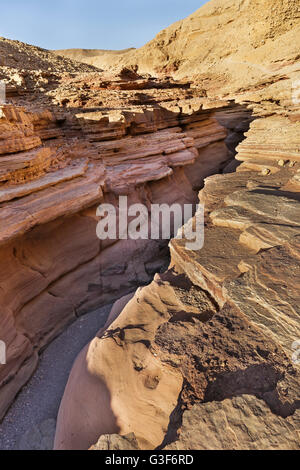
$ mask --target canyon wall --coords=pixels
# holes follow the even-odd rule
[[[205,242],[202,250],[192,252],[186,248],[186,240],[174,239],[170,242],[171,262],[167,272],[156,274],[152,284],[139,289],[123,309],[114,308],[121,314],[107,325],[81,353],[71,372],[59,412],[55,448],[130,449],[299,449],[299,374],[298,347],[300,335],[299,324],[299,150],[300,146],[299,109],[299,56],[296,44],[299,33],[299,6],[297,1],[226,1],[212,0],[188,18],[164,30],[143,48],[110,57],[99,53],[99,63],[93,57],[93,64],[104,68],[113,66],[117,70],[125,66],[133,73],[147,73],[163,79],[168,76],[191,82],[190,89],[204,100],[229,100],[253,111],[251,127],[236,115],[235,125],[227,126],[230,110],[219,109],[218,122],[230,129],[226,140],[234,159],[223,170],[224,174],[208,177],[198,199],[205,205]],[[247,136],[238,147],[237,130]],[[80,401],[83,405],[81,411],[75,405]]]
[[[6,82],[9,104],[0,107],[0,297],[1,301],[0,332],[8,347],[7,365],[0,366],[0,414],[1,418],[19,390],[35,370],[40,350],[76,317],[142,287],[115,304],[106,325],[78,356],[70,375],[59,412],[55,448],[60,449],[218,449],[299,449],[299,201],[300,141],[299,56],[297,46],[299,30],[299,6],[297,1],[213,0],[193,15],[165,30],[141,50],[106,55],[107,64],[92,62],[107,72],[15,41],[0,39],[0,79]],[[155,203],[203,203],[205,207],[205,244],[200,251],[187,250],[186,240],[174,237],[170,243],[171,261],[167,270],[162,269],[169,258],[165,242],[112,240],[101,242],[96,236],[96,208],[102,201],[118,205],[118,196],[127,194],[130,202]]]
[[[119,195],[128,195],[128,204],[143,203],[150,209],[151,204],[196,203],[198,190],[206,176],[221,171],[234,157],[225,143],[226,136],[234,134],[241,139],[233,116],[242,116],[246,126],[249,120],[249,112],[224,104],[225,108],[204,110],[202,101],[188,95],[180,102],[173,99],[172,83],[154,84],[146,80],[123,80],[117,77],[108,85],[98,74],[63,78],[59,89],[55,90],[55,100],[40,92],[31,105],[31,93],[38,93],[29,80],[29,96],[15,84],[16,98],[0,108],[0,303],[1,307],[0,324],[1,339],[7,344],[7,364],[0,368],[0,414],[2,418],[17,393],[30,377],[37,366],[40,351],[71,322],[81,315],[102,306],[151,281],[154,274],[168,263],[167,240],[98,240],[96,233],[97,222],[96,211],[99,203],[111,203],[117,208]],[[88,96],[91,101],[104,92],[110,108],[81,103],[74,106],[72,99],[80,100],[80,89],[90,86],[94,87]],[[143,89],[152,94],[150,105],[144,104],[140,94]],[[228,106],[227,129],[218,122],[218,112],[226,116]],[[185,94],[185,87],[178,86],[175,91],[179,94]],[[160,94],[169,94],[166,104]],[[122,95],[128,106],[121,102]]]
[[[139,289],[124,308],[116,305],[110,322],[80,354],[71,372],[59,413],[55,447],[59,449],[82,449],[107,450],[127,448],[184,450],[199,449],[299,449],[299,365],[297,361],[296,341],[300,338],[299,313],[300,245],[299,122],[295,121],[296,114],[259,118],[252,123],[244,141],[240,144],[236,158],[244,162],[235,173],[210,176],[199,194],[199,200],[205,207],[205,241],[203,249],[192,251],[187,248],[185,239],[175,238],[170,242],[171,262],[167,272],[156,274],[152,283]]]

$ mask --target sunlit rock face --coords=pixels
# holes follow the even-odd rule
[[[290,99],[294,81],[299,79],[299,54],[298,41],[300,24],[299,17],[299,2],[295,0],[211,0],[189,16],[160,31],[156,37],[141,48],[121,51],[74,50],[58,51],[59,54],[108,70],[119,70],[125,66],[140,73],[147,73],[158,76],[172,76],[179,79],[192,78],[204,95],[216,97],[247,93],[250,101],[257,103],[268,102],[272,106],[278,106],[278,102],[287,103]]]
[[[9,64],[1,68],[1,75],[7,84],[7,103],[1,106],[0,132],[0,221],[1,338],[7,345],[7,362],[0,370],[0,413],[2,417],[16,394],[32,374],[37,364],[39,351],[77,317],[114,300],[151,281],[155,273],[168,266],[167,240],[120,240],[117,236],[110,240],[99,240],[96,231],[99,219],[96,215],[98,204],[111,203],[118,211],[119,195],[128,196],[128,205],[142,203],[150,210],[152,204],[193,204],[197,202],[197,194],[206,176],[220,171],[234,158],[225,142],[233,116],[242,112],[246,123],[251,115],[226,103],[203,102],[190,88],[190,84],[144,78],[125,70],[118,76],[108,76],[95,69],[65,60],[14,41],[1,40],[1,48],[14,54],[25,69],[27,56],[34,53],[35,65],[19,72],[23,78],[22,84]],[[222,116],[229,114],[228,122],[221,124],[218,118],[222,108]]]
[[[117,433],[124,436],[133,432],[141,449],[153,449],[159,446],[168,449],[299,449],[299,367],[297,363],[296,339],[300,337],[298,296],[299,284],[299,202],[300,196],[297,178],[300,162],[288,163],[289,151],[287,146],[284,168],[278,165],[278,172],[247,171],[243,168],[235,173],[208,177],[198,197],[206,208],[205,244],[199,252],[186,249],[187,240],[174,238],[170,243],[171,261],[169,268],[164,274],[157,274],[151,284],[138,290],[116,319],[84,349],[73,367],[61,406],[56,436],[57,449],[87,448],[102,435]],[[89,394],[97,399],[86,402],[82,411],[75,404]],[[85,413],[91,416],[84,431],[79,427]]]
[[[215,115],[218,123],[228,129],[226,140],[232,159],[223,169],[223,173],[207,177],[198,199],[205,207],[205,241],[202,250],[187,250],[185,239],[175,238],[170,242],[171,261],[167,272],[156,274],[151,284],[139,289],[123,309],[115,306],[109,323],[82,352],[72,369],[59,414],[55,445],[57,449],[80,448],[118,449],[120,445],[143,449],[299,449],[299,306],[299,203],[300,197],[299,174],[300,169],[299,148],[299,62],[295,44],[299,29],[298,2],[258,2],[254,0],[239,2],[214,0],[186,19],[167,28],[143,48],[112,56],[99,54],[92,62],[104,67],[113,63],[118,70],[125,65],[138,73],[147,72],[158,77],[172,76],[182,79],[187,76],[203,100],[233,100],[252,111],[251,123],[244,117],[245,108],[237,110],[221,108]],[[197,147],[202,141],[197,124],[187,125]],[[94,397],[80,411],[75,405],[87,395]],[[192,167],[186,167],[185,174],[196,177]],[[83,414],[92,418],[85,420],[86,429],[82,430]],[[238,133],[245,134],[245,139],[238,138]]]
[[[81,352],[71,370],[58,418],[54,448],[61,449],[299,449],[299,241],[300,233],[299,82],[297,1],[250,1],[239,2],[214,0],[185,20],[166,29],[141,50],[112,55],[116,73],[79,63],[15,41],[0,39],[0,48],[5,58],[0,65],[0,80],[6,80],[7,102],[0,107],[0,338],[7,347],[6,365],[0,365],[0,418],[37,366],[39,352],[76,317],[117,299],[105,326]],[[126,195],[130,204],[143,203],[150,210],[151,204],[203,204],[205,212],[204,247],[200,250],[187,249],[187,240],[172,235],[168,252],[167,240],[100,240],[95,233],[99,219],[95,213],[100,203],[110,203],[117,211],[121,195]],[[189,223],[196,223],[197,212]]]

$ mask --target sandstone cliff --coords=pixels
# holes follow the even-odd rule
[[[196,78],[198,84],[202,84],[204,93],[223,95],[255,88],[265,95],[266,100],[273,98],[282,99],[291,88],[291,81],[299,67],[299,60],[300,8],[298,0],[210,0],[204,6],[188,17],[161,31],[155,38],[140,49],[112,54],[100,52],[98,58],[93,50],[93,61],[86,60],[87,53],[74,52],[73,57],[104,69],[113,67],[119,68],[125,65],[141,72],[159,75],[171,75],[177,78]],[[277,83],[285,79],[285,87],[281,87],[279,96],[276,91]],[[70,56],[70,50],[65,56]]]
[[[233,174],[210,176],[200,194],[200,200],[206,207],[205,245],[201,251],[186,250],[185,240],[175,238],[170,244],[171,262],[168,272],[157,274],[150,285],[139,289],[117,318],[82,351],[73,368],[60,410],[56,440],[56,448],[87,448],[101,435],[117,433],[123,436],[133,433],[141,449],[165,448],[176,449],[299,449],[299,366],[292,360],[294,341],[300,337],[299,318],[299,249],[300,205],[299,181],[300,159],[287,149],[281,151],[283,166],[277,155],[277,144],[272,142],[270,130],[283,122],[282,118],[264,118],[253,123],[247,138],[240,146],[237,158],[241,158],[244,150],[255,138],[257,128],[264,128],[268,138],[268,147],[259,148],[259,137],[256,142],[255,161],[269,166],[267,174],[258,166],[254,171],[242,166]],[[286,118],[284,122],[286,132],[300,126]],[[299,147],[299,131],[295,136]],[[75,405],[80,401],[82,405],[81,410]],[[80,428],[84,420],[86,429]]]
[[[0,337],[7,345],[7,365],[0,365],[0,418],[36,368],[40,351],[76,317],[126,295],[113,308],[105,327],[80,354],[71,372],[59,413],[55,446],[59,449],[155,449],[299,449],[299,371],[295,342],[300,339],[299,320],[299,207],[300,191],[299,65],[295,39],[298,30],[297,1],[212,1],[187,19],[172,26],[139,51],[128,51],[121,58],[112,53],[116,73],[73,61],[18,42],[0,39],[0,79],[7,83],[7,103],[0,108]],[[174,237],[170,243],[170,263],[165,240],[109,240],[102,242],[96,237],[96,208],[102,201],[118,205],[118,196],[127,194],[131,203],[195,203],[199,201],[205,205],[205,243],[202,251],[187,250],[185,240]]]

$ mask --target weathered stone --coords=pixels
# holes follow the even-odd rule
[[[0,68],[0,79],[6,81],[9,104],[0,107],[0,338],[7,344],[7,363],[0,367],[0,418],[33,372],[41,349],[77,316],[126,295],[113,309],[105,326],[79,356],[71,372],[60,409],[55,448],[87,449],[98,441],[98,448],[138,448],[299,449],[299,367],[295,358],[299,329],[299,111],[299,102],[294,89],[299,77],[297,38],[299,21],[296,0],[254,1],[241,2],[213,0],[189,17],[165,30],[143,48],[120,55],[105,53],[105,59],[120,69],[118,74],[81,64],[16,41],[0,39],[0,53],[5,59]],[[118,207],[118,195],[128,195],[130,204],[195,204],[200,189],[199,201],[205,204],[205,241],[203,249],[191,251],[178,236],[170,242],[171,264],[163,275],[162,269],[168,259],[165,240],[99,240],[96,235],[96,207],[104,201]],[[26,433],[26,447],[50,449],[52,436],[46,424]],[[126,294],[143,285],[131,298]],[[140,75],[147,70],[157,77]],[[173,80],[188,75],[189,80]]]
[[[183,414],[183,422],[179,438],[176,442],[165,447],[164,450],[192,450],[196,448],[202,450],[299,450],[300,445],[298,432],[299,422],[299,409],[294,417],[284,419],[273,414],[265,403],[251,395],[243,395],[231,399],[227,399],[221,402],[212,402],[197,404]]]
[[[129,203],[181,203],[195,203],[198,190],[206,176],[219,170],[229,157],[224,141],[228,131],[216,121],[214,110],[201,112],[201,104],[197,98],[184,97],[186,86],[163,82],[150,91],[163,105],[144,106],[139,96],[133,108],[129,103],[130,97],[123,101],[114,97],[113,86],[108,93],[110,111],[79,112],[76,108],[62,111],[60,107],[53,108],[51,98],[34,94],[40,106],[32,108],[28,94],[22,97],[22,106],[8,104],[1,107],[0,134],[0,237],[1,251],[0,274],[1,284],[0,295],[4,309],[0,317],[1,339],[8,344],[8,362],[2,367],[0,386],[0,416],[2,416],[20,388],[29,378],[37,364],[37,352],[44,347],[76,317],[130,292],[134,286],[148,283],[152,277],[167,262],[167,251],[161,251],[166,242],[158,241],[109,240],[100,242],[96,235],[97,218],[96,214],[97,204],[108,202],[117,207],[119,194],[129,195]],[[71,92],[78,96],[78,87],[94,85],[89,94],[90,104],[97,94],[97,81],[102,86],[101,76],[99,71],[77,77],[63,76],[54,98],[67,99]],[[32,71],[30,86],[37,93],[36,81],[41,78]],[[174,98],[165,108],[164,95]],[[149,82],[138,83],[139,90],[144,86],[149,87]],[[181,108],[177,106],[176,96],[181,97]],[[15,44],[10,42],[6,45],[14,48]],[[210,149],[214,155],[211,159]]]

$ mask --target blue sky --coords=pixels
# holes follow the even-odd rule
[[[158,32],[176,21],[190,15],[208,1],[206,0],[55,0],[0,0],[0,36],[18,40],[50,49],[82,48],[121,49],[131,47],[140,47],[154,37]]]

